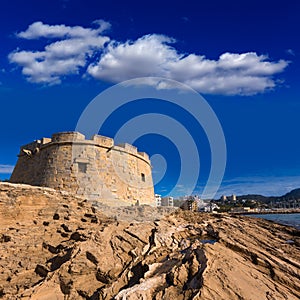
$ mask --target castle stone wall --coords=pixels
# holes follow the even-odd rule
[[[129,205],[138,203],[154,205],[154,194],[150,161],[148,155],[145,153],[138,152],[136,147],[128,144],[114,145],[114,140],[110,138],[98,135],[93,136],[91,140],[86,140],[83,134],[76,132],[65,132],[53,134],[52,139],[44,138],[21,147],[18,161],[12,174],[10,181],[14,183],[23,183],[38,186],[44,186],[71,192],[77,195],[85,196],[88,200],[98,201],[111,206]]]

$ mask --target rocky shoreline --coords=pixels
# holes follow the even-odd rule
[[[248,300],[267,299],[300,299],[300,231],[290,227],[281,225],[261,219],[224,214],[191,213],[178,210],[174,212],[162,211],[147,207],[121,209],[108,215],[108,209],[102,211],[83,199],[64,192],[58,192],[51,189],[0,183],[0,299],[115,299],[119,300],[152,299],[244,299]]]

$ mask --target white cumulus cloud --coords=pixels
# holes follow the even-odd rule
[[[97,29],[84,28],[80,26],[72,26],[74,27],[63,25],[65,24],[59,25],[52,25],[44,24],[39,21],[34,23],[29,26],[27,30],[16,34],[18,37],[26,39],[37,39],[42,37],[45,38],[78,38],[93,35],[97,35],[105,30],[110,28],[110,24],[102,20],[97,20],[92,23],[99,25]]]
[[[18,64],[22,69],[22,73],[27,77],[28,81],[38,83],[56,84],[60,83],[63,76],[79,73],[80,69],[85,67],[91,57],[98,51],[104,47],[105,43],[109,41],[109,37],[102,35],[103,31],[109,28],[110,24],[100,20],[94,22],[97,28],[84,28],[80,26],[50,25],[40,22],[36,22],[29,26],[26,31],[18,33],[17,36],[21,38],[30,39],[50,38],[56,40],[45,46],[44,51],[33,51],[17,50],[9,54],[9,58],[10,62]]]
[[[90,29],[79,26],[51,25],[36,22],[32,24],[24,31],[16,34],[17,38],[30,39],[45,39],[48,44],[40,51],[16,50],[9,54],[9,61],[22,67],[22,72],[29,82],[53,84],[59,84],[65,76],[75,74],[87,74],[96,79],[115,83],[134,78],[156,76],[174,80],[188,85],[200,92],[207,94],[240,95],[250,95],[267,91],[276,87],[282,81],[277,79],[276,75],[284,70],[289,62],[282,60],[275,61],[264,55],[260,55],[255,52],[239,53],[222,53],[218,59],[210,59],[203,55],[192,53],[180,53],[175,47],[176,40],[164,35],[152,34],[143,36],[137,40],[124,42],[110,41],[109,37],[103,35],[104,31],[110,27],[109,23],[98,19]],[[165,87],[162,81],[159,88]],[[151,84],[151,80],[147,81],[143,83]],[[165,88],[171,87],[166,83]]]
[[[243,95],[249,95],[263,92],[276,86],[276,81],[273,76],[278,73],[282,72],[287,66],[288,62],[283,60],[275,61],[270,61],[267,56],[251,52],[239,54],[235,53],[224,53],[216,60],[207,59],[204,55],[188,54],[182,54],[170,45],[175,42],[168,37],[160,35],[146,35],[135,41],[128,41],[124,43],[111,42],[106,49],[97,63],[92,64],[87,68],[90,75],[96,78],[113,82],[118,82],[138,77],[155,76],[164,77],[185,83],[200,92],[212,94]]]
[[[163,67],[177,60],[178,58],[177,50],[167,45],[173,42],[173,40],[163,35],[147,35],[134,42],[129,41],[125,43],[121,43],[113,42],[109,44],[99,62],[89,66],[88,70],[89,74],[96,78],[114,82],[118,82],[138,77],[155,76],[168,77],[169,70]]]

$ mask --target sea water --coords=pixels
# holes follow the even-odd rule
[[[280,213],[282,214],[257,214],[249,215],[247,216],[263,218],[269,220],[273,221],[280,224],[292,226],[300,230],[300,213],[296,213],[284,214]]]

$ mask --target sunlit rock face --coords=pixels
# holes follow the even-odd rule
[[[94,206],[83,197],[48,188],[6,183],[0,183],[0,294],[2,299],[186,299],[300,299],[300,281],[299,277],[300,259],[300,232],[293,228],[280,225],[261,219],[233,216],[222,214],[194,213],[187,211],[177,210],[168,215],[166,209],[147,206],[123,207],[114,208]]]

